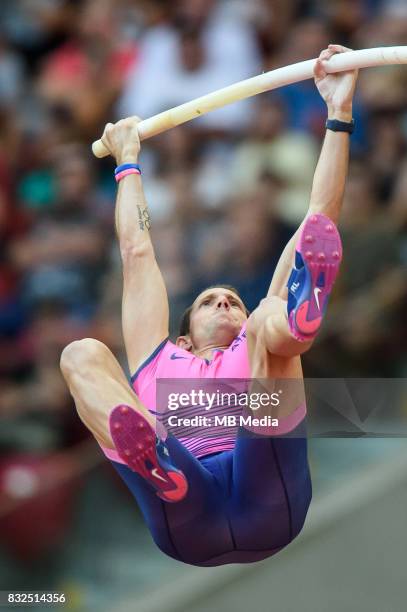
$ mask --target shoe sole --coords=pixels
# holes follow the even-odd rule
[[[342,257],[342,246],[339,233],[333,221],[322,214],[315,214],[306,219],[296,250],[301,254],[307,274],[307,280],[300,295],[296,306],[290,314],[289,319],[290,330],[299,341],[307,341],[313,339],[320,327],[327,307],[328,300],[338,273]]]
[[[187,480],[181,471],[167,470],[162,466],[158,459],[156,449],[156,435],[154,430],[142,415],[126,405],[120,405],[113,409],[110,415],[109,422],[111,435],[119,456],[131,470],[137,473],[153,486],[158,497],[168,502],[179,502],[186,496],[188,488]]]

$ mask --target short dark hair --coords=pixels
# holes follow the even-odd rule
[[[192,303],[184,312],[181,319],[180,327],[179,332],[179,336],[184,336],[190,334],[190,318],[193,306]],[[207,287],[200,292],[201,293],[208,290],[217,288],[221,288],[226,289],[232,292],[236,295],[242,300],[241,296],[238,290],[234,287],[230,285],[226,284],[216,284]],[[245,305],[246,315],[249,316],[249,311]],[[243,304],[244,303],[242,299]]]

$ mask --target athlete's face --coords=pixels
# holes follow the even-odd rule
[[[243,324],[247,319],[246,309],[241,299],[233,292],[228,289],[220,287],[206,290],[199,295],[194,302],[190,317],[190,337],[192,344],[192,350],[198,350],[209,345],[218,346],[228,346],[238,334]]]

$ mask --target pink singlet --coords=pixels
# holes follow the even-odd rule
[[[168,339],[164,340],[138,369],[131,378],[132,387],[143,404],[160,420],[160,414],[167,410],[167,406],[157,406],[157,395],[156,380],[161,379],[250,379],[250,372],[245,325],[227,350],[214,350],[212,360],[207,360],[200,358],[185,350],[178,347]],[[217,427],[216,437],[182,436],[182,432],[176,436],[191,453],[198,458],[212,453],[234,449],[238,427]],[[294,429],[304,418],[306,412],[305,403],[296,409],[293,414],[281,421],[278,427],[274,427],[270,435],[281,435]],[[124,463],[114,450],[103,448],[105,455],[116,462]],[[193,407],[187,415],[183,412],[184,416],[193,416]],[[233,414],[237,414],[241,410],[238,406]]]

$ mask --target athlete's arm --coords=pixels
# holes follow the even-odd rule
[[[163,279],[156,260],[150,236],[150,219],[142,185],[141,175],[131,174],[119,182],[115,213],[115,223],[119,242],[123,268],[122,322],[124,339],[130,371],[133,373],[139,366],[168,335],[169,321],[168,297]],[[107,124],[102,140],[116,160],[117,164],[130,163],[137,163],[140,147],[140,142],[134,118],[123,120],[114,125]]]
[[[322,213],[329,217],[337,224],[342,206],[349,161],[349,133],[327,131],[315,173],[307,216],[314,213]],[[352,120],[352,103],[358,72],[354,71],[330,75],[325,72],[324,63],[336,53],[346,52],[347,48],[337,45],[331,45],[321,53],[314,70],[315,82],[320,93],[327,104],[328,118],[348,122]],[[276,267],[267,296],[277,296],[287,299],[287,291],[286,284],[294,261],[295,249],[301,230],[301,225],[285,248]]]

